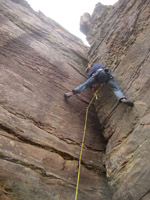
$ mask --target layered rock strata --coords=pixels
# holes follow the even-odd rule
[[[86,34],[91,47],[87,47],[77,38],[68,32],[58,24],[41,13],[34,12],[25,0],[0,0],[0,118],[0,199],[5,200],[33,199],[52,200],[74,200],[79,156],[84,124],[85,110],[90,100],[88,92],[73,97],[65,102],[63,96],[64,92],[71,90],[86,79],[85,70],[87,63],[101,62],[112,70],[115,78],[125,95],[135,103],[134,108],[119,104],[107,86],[103,85],[95,103],[99,119],[98,121],[93,105],[89,110],[88,124],[82,160],[80,183],[78,199],[97,200],[150,200],[150,186],[149,131],[149,120],[150,78],[149,74],[150,48],[149,44],[150,38],[150,0],[121,0],[113,6],[105,6],[99,3],[91,16],[87,14],[82,17],[81,30]]]
[[[0,199],[5,200],[69,200],[73,200],[75,196],[76,184],[78,168],[78,161],[84,126],[85,110],[90,100],[89,94],[85,92],[81,95],[77,95],[68,101],[65,101],[63,96],[66,91],[71,90],[76,86],[84,81],[86,77],[85,72],[85,68],[87,64],[87,54],[88,48],[79,39],[68,32],[58,24],[52,20],[46,17],[40,12],[38,13],[33,11],[26,1],[20,0],[0,0],[0,101]],[[105,167],[103,163],[103,159],[105,150],[105,140],[102,134],[93,106],[89,110],[88,124],[85,144],[83,152],[80,183],[79,190],[78,199],[95,200],[101,199],[106,200],[110,200],[111,192],[107,184],[107,180],[105,174]]]
[[[129,99],[133,100],[135,105],[133,109],[117,102],[114,96],[106,85],[103,86],[99,95],[99,101],[95,103],[99,118],[100,123],[104,131],[103,135],[107,141],[105,160],[107,175],[109,179],[109,184],[114,190],[113,200],[150,200],[150,159],[149,155],[150,147],[150,105],[149,101],[150,97],[150,32],[150,0],[121,0],[113,6],[105,6],[99,3],[96,7],[90,19],[87,36],[88,41],[91,45],[88,56],[91,63],[100,62],[109,67],[113,72],[114,76],[123,92]]]

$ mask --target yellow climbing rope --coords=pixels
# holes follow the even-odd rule
[[[84,131],[82,141],[81,147],[79,160],[79,164],[77,165],[79,165],[78,172],[77,182],[76,189],[75,200],[77,200],[78,193],[79,183],[80,176],[81,162],[82,155],[84,144],[86,130],[87,124],[88,111],[90,106],[92,103],[95,97],[97,100],[97,94],[99,91],[99,89],[97,89],[87,108],[86,109],[85,123],[84,127]]]

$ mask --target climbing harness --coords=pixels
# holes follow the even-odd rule
[[[81,162],[83,149],[84,145],[85,135],[87,124],[87,120],[89,107],[90,107],[95,97],[97,100],[97,94],[99,91],[99,89],[97,89],[89,104],[86,109],[85,122],[83,135],[81,147],[79,161],[78,167],[79,165],[78,169],[78,173],[77,182],[76,189],[75,200],[77,200],[78,193],[79,183],[80,176]]]

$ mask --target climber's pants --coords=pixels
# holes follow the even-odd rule
[[[97,82],[96,81],[94,77],[90,77],[88,80],[76,87],[73,91],[73,93],[77,94],[83,92],[85,89],[93,87],[91,86],[93,85]]]
[[[122,92],[119,87],[117,83],[114,79],[113,77],[112,79],[110,79],[107,83],[113,92],[116,97],[118,101],[123,98],[125,98],[124,94]]]
[[[76,87],[73,91],[74,94],[77,94],[82,92],[86,89],[88,88],[92,88],[92,84],[93,85],[96,83],[107,83],[113,92],[117,99],[118,100],[123,99],[121,98],[125,98],[125,97],[122,92],[119,88],[118,84],[117,83],[114,79],[111,73],[112,72],[107,73],[103,70],[101,71],[99,71],[94,74],[94,76],[92,76],[86,81],[80,85]]]

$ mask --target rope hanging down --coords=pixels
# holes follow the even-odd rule
[[[85,123],[84,127],[84,131],[83,135],[81,148],[80,153],[79,162],[78,167],[79,165],[78,172],[77,182],[76,189],[75,200],[77,200],[78,193],[79,183],[80,176],[81,162],[83,149],[84,145],[85,135],[87,124],[87,120],[89,107],[90,107],[95,97],[97,100],[97,94],[99,91],[99,89],[97,89],[88,106],[86,109]]]

